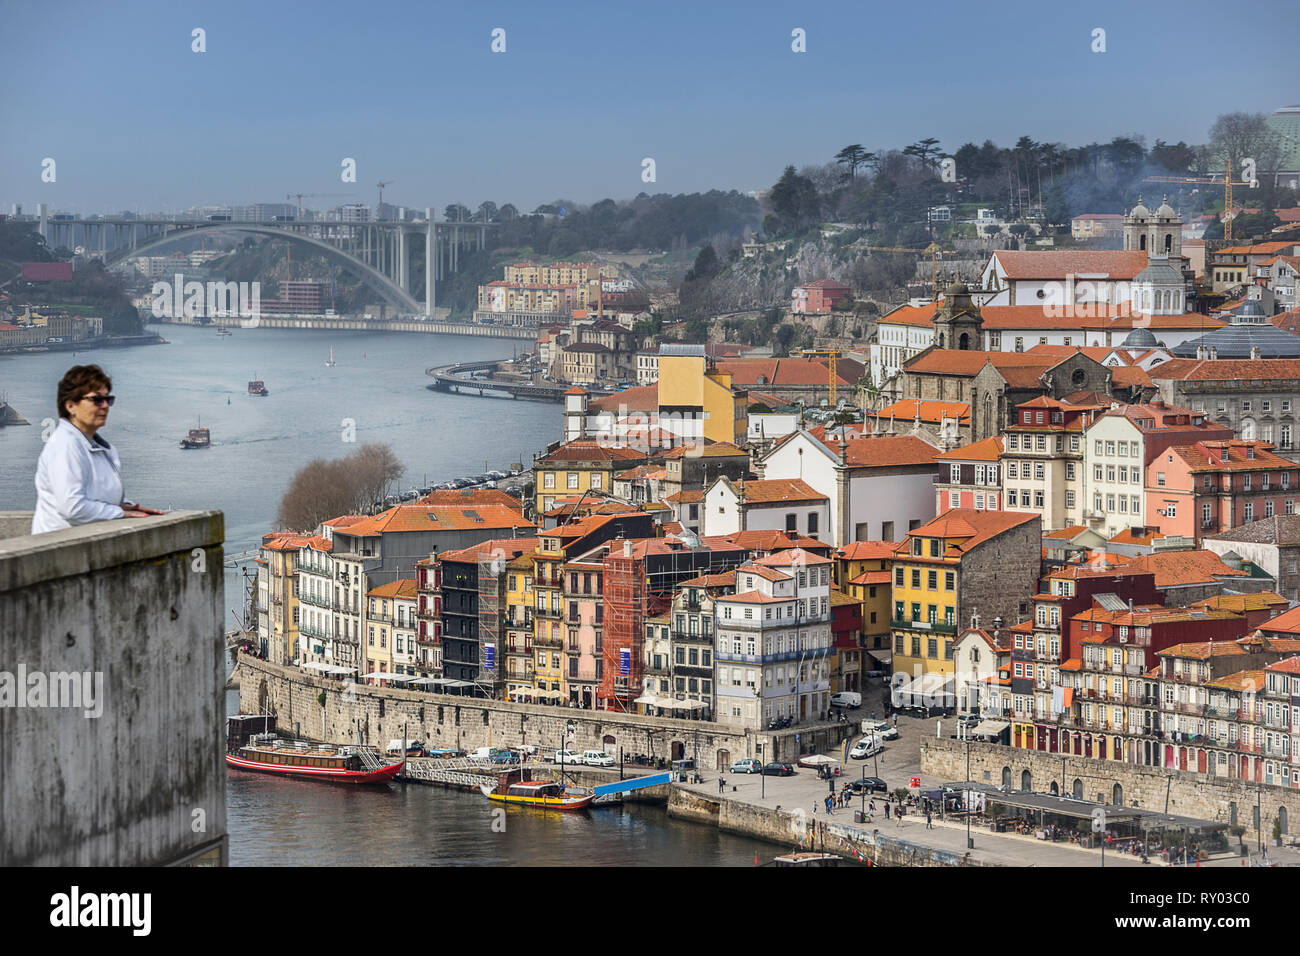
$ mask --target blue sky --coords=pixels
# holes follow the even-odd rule
[[[39,202],[85,214],[212,203],[284,201],[287,192],[355,193],[355,201],[375,202],[377,180],[392,180],[384,200],[410,206],[512,202],[526,210],[557,196],[584,202],[648,192],[767,188],[785,165],[826,161],[846,143],[889,149],[932,135],[947,149],[986,138],[1008,146],[1021,135],[1076,144],[1127,134],[1200,143],[1217,114],[1237,110],[1267,112],[1300,99],[1295,49],[1300,5],[1284,0],[1250,3],[1248,17],[1229,23],[1220,4],[973,2],[699,2],[321,2],[20,2],[0,0],[5,48],[0,58],[0,204]],[[357,159],[358,183],[340,182],[342,158]],[[43,158],[57,160],[57,182],[40,182]],[[655,158],[657,182],[641,182],[642,157]],[[205,29],[207,52],[191,52],[191,29]],[[491,52],[491,30],[506,30],[506,53]],[[1106,29],[1106,53],[1091,52],[1093,28]],[[807,53],[791,52],[794,28],[806,30]],[[1222,53],[1226,29],[1237,37]]]

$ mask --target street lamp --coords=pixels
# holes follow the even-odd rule
[[[762,756],[763,746],[761,743],[755,743],[755,749],[758,754],[758,759],[760,766],[761,799],[765,799],[765,776]]]

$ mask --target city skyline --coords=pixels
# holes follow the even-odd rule
[[[484,13],[401,5],[364,18],[339,3],[323,4],[306,17],[297,11],[252,6],[174,8],[147,2],[134,5],[130,18],[89,5],[71,4],[61,14],[9,4],[11,35],[24,38],[0,69],[10,95],[1,109],[8,146],[0,156],[0,201],[94,215],[119,211],[179,211],[192,206],[284,202],[290,192],[340,194],[303,203],[316,209],[353,201],[374,206],[379,180],[389,181],[384,201],[409,207],[514,203],[523,212],[560,197],[581,203],[653,193],[767,189],[785,166],[826,163],[848,142],[889,150],[932,135],[950,152],[968,140],[1010,146],[1022,135],[1076,146],[1128,134],[1199,144],[1218,113],[1270,112],[1300,98],[1289,88],[1285,21],[1300,15],[1278,3],[1266,17],[1276,28],[1256,36],[1249,81],[1228,59],[1212,55],[1213,38],[1193,10],[1184,23],[1169,24],[1159,11],[1105,3],[1045,20],[1026,3],[1007,4],[999,17],[944,3],[933,21],[952,28],[920,36],[908,10],[868,10],[841,3],[812,10],[769,2],[736,10],[690,9],[671,4],[644,11],[569,4],[566,17],[520,5]],[[1161,82],[1180,62],[1199,57],[1196,108],[1161,104]],[[49,64],[58,44],[79,51],[76,59]],[[356,182],[341,182],[341,163],[356,161]],[[45,159],[55,160],[55,181],[41,180]],[[642,180],[645,158],[654,159],[655,181]],[[1105,52],[1094,52],[1097,29],[1104,30]]]

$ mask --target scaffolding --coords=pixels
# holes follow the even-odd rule
[[[478,644],[479,662],[477,683],[492,698],[499,697],[503,685],[504,661],[503,657],[504,615],[507,609],[505,588],[507,561],[499,551],[488,553],[480,553],[478,565]]]

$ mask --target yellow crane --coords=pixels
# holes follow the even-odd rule
[[[825,349],[804,349],[801,354],[805,356],[827,356],[828,362],[829,403],[832,410],[837,409],[837,360],[842,353],[840,349],[829,348]]]
[[[1220,180],[1217,176],[1205,177],[1190,177],[1156,176],[1147,177],[1144,182],[1218,185],[1222,184],[1224,188],[1224,239],[1229,242],[1232,240],[1232,210],[1233,206],[1232,191],[1234,186],[1253,187],[1252,182],[1232,181],[1232,159],[1228,159],[1224,178]]]

